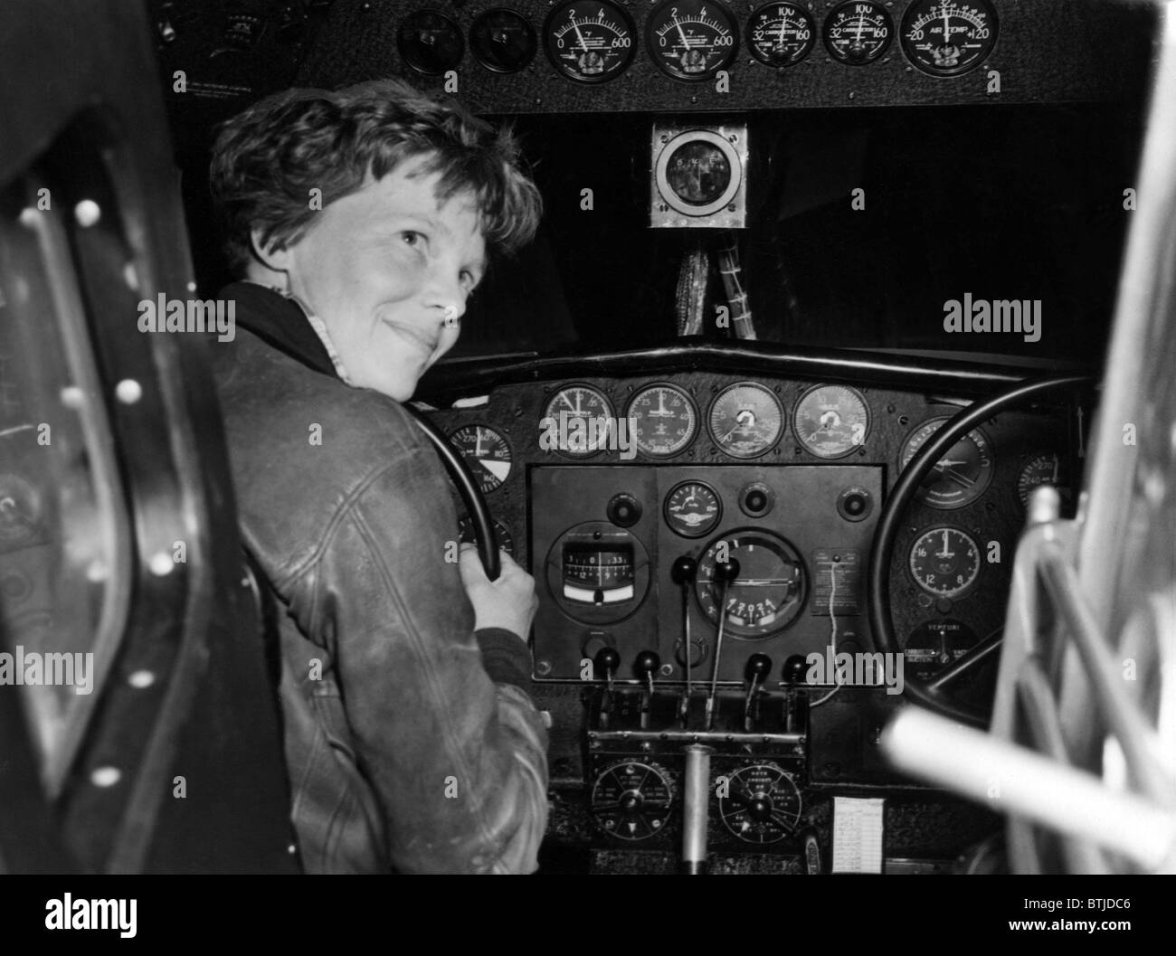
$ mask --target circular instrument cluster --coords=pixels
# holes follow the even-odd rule
[[[994,461],[986,435],[979,429],[974,429],[952,446],[944,457],[935,464],[924,479],[919,494],[921,500],[930,507],[945,510],[958,509],[972,503],[984,493],[992,479]],[[904,470],[915,455],[947,419],[941,417],[926,421],[909,436],[903,448],[900,464]]]
[[[800,792],[792,776],[773,763],[758,763],[739,768],[730,777],[718,800],[719,816],[726,829],[741,841],[754,844],[766,844],[778,842],[794,832],[800,823],[802,804]]]
[[[668,824],[675,795],[674,781],[663,768],[652,762],[631,761],[614,764],[603,771],[596,779],[591,796],[591,806],[596,825],[605,833],[620,840],[636,842],[653,837]]]
[[[663,73],[680,82],[707,81],[734,64],[743,38],[753,62],[778,70],[806,61],[821,38],[830,61],[855,67],[875,63],[888,52],[897,31],[904,56],[919,70],[934,77],[954,77],[978,68],[997,42],[998,18],[991,0],[914,0],[907,6],[898,30],[886,5],[878,0],[846,0],[829,10],[820,26],[805,2],[767,2],[750,11],[742,25],[732,6],[719,0],[664,0],[650,8],[641,26],[618,0],[564,0],[556,2],[539,30],[526,16],[502,6],[483,11],[471,22],[467,34],[454,18],[429,10],[416,11],[401,19],[396,40],[401,60],[418,73],[437,77],[460,66],[467,46],[478,65],[496,74],[515,74],[530,68],[541,44],[554,71],[576,84],[599,84],[617,78],[630,68],[643,41],[648,58]]]

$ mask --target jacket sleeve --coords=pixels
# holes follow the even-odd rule
[[[546,732],[540,716],[518,681],[530,658],[524,642],[505,631],[473,632],[473,613],[456,567],[457,521],[441,468],[431,449],[412,442],[411,451],[366,477],[340,506],[317,561],[306,571],[293,611],[310,633],[321,635],[332,657],[360,771],[372,784],[383,818],[391,864],[402,872],[514,873],[534,871],[547,820]],[[499,684],[488,675],[487,666],[503,675]]]

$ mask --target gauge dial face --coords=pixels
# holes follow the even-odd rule
[[[404,17],[397,33],[397,44],[402,59],[415,70],[426,75],[440,75],[458,66],[464,52],[464,41],[461,30],[456,23],[442,15],[427,11],[419,11]]]
[[[692,440],[697,430],[698,418],[693,401],[684,390],[676,386],[660,384],[641,389],[628,404],[627,417],[631,420],[638,449],[648,456],[669,457],[683,450]]]
[[[667,825],[675,794],[670,776],[657,764],[641,762],[619,763],[606,769],[596,778],[591,797],[592,814],[597,825],[604,833],[622,840],[637,842],[655,836]]]
[[[513,538],[508,528],[498,519],[494,519],[493,523],[497,538],[499,548],[513,557],[515,553],[514,549]],[[472,519],[464,515],[459,522],[459,540],[464,543],[474,543],[475,539]]]
[[[522,15],[506,9],[492,9],[483,13],[475,19],[470,30],[470,40],[471,50],[478,61],[492,71],[502,73],[513,73],[524,69],[534,57],[538,43],[534,28]]]
[[[625,11],[610,2],[567,2],[558,5],[547,18],[544,33],[544,46],[553,66],[567,78],[580,83],[601,83],[619,76],[629,67],[636,52],[637,44],[633,23]]]
[[[772,67],[781,68],[794,65],[806,58],[816,44],[817,32],[815,23],[808,11],[792,3],[768,3],[756,10],[748,20],[746,34],[750,52],[760,62]]]
[[[725,795],[718,798],[719,815],[725,827],[737,838],[747,843],[766,844],[778,842],[796,830],[800,820],[802,803],[799,791],[792,777],[777,766],[769,763],[743,767],[731,774]]]
[[[996,12],[989,0],[914,0],[904,14],[901,31],[901,40],[904,53],[917,68],[933,76],[947,77],[960,75],[978,67],[992,50],[996,42],[998,29]]]
[[[554,396],[546,407],[541,428],[553,434],[553,441],[549,444],[541,443],[541,447],[553,447],[563,453],[575,457],[583,457],[597,453],[607,444],[610,429],[601,426],[601,422],[612,422],[613,412],[610,402],[600,390],[586,385],[574,385],[562,388]]]
[[[824,26],[824,39],[827,50],[833,58],[847,65],[864,65],[878,60],[887,49],[893,36],[893,21],[882,4],[868,0],[851,0],[834,8],[826,18]]]
[[[21,544],[34,540],[40,526],[44,508],[39,491],[24,478],[14,474],[0,474],[0,546]]]
[[[753,383],[741,383],[727,387],[720,393],[711,406],[708,425],[712,439],[728,455],[738,458],[753,458],[763,454],[777,442],[783,429],[783,408],[777,397],[766,387]]]
[[[864,444],[869,430],[869,415],[866,402],[856,390],[841,386],[817,386],[807,391],[798,402],[794,415],[794,428],[798,439],[807,451],[819,457],[827,459],[841,458],[853,452]]]
[[[476,477],[483,494],[496,490],[503,484],[509,475],[512,467],[512,457],[510,447],[504,436],[495,430],[483,425],[466,425],[455,430],[449,436],[450,440],[458,449]]]
[[[802,560],[792,545],[780,537],[769,532],[744,529],[711,542],[699,562],[695,586],[700,605],[713,624],[718,624],[722,587],[715,579],[715,565],[720,560],[738,561],[739,575],[726,586],[726,633],[747,638],[763,638],[781,630],[793,622],[802,608],[806,593],[806,577]]]
[[[1022,506],[1027,506],[1029,496],[1033,489],[1041,485],[1049,484],[1058,489],[1060,495],[1064,498],[1070,497],[1068,469],[1063,466],[1059,454],[1052,452],[1034,455],[1022,468],[1017,483],[1017,490]]]
[[[701,537],[709,533],[716,527],[722,516],[722,505],[718,494],[707,484],[701,481],[687,480],[674,486],[665,499],[663,511],[666,522],[672,531],[684,537],[691,538]]]
[[[904,651],[905,666],[918,680],[927,681],[934,679],[937,675],[962,657],[978,643],[978,638],[972,630],[961,622],[950,619],[927,621],[914,630],[907,641]]]
[[[992,477],[994,463],[987,438],[980,429],[975,429],[962,438],[932,467],[922,484],[919,498],[931,507],[945,510],[960,508],[978,499],[988,487]],[[905,469],[913,457],[947,419],[935,418],[924,423],[906,440],[901,457],[901,468]]]
[[[732,62],[737,52],[738,30],[736,19],[718,0],[668,0],[651,11],[646,26],[646,38],[650,56],[661,69],[674,78],[692,81],[708,79]]]
[[[922,533],[911,548],[909,564],[912,575],[919,586],[934,596],[948,598],[957,596],[971,587],[979,575],[981,564],[979,548],[974,539],[966,533],[953,527],[936,527]]]

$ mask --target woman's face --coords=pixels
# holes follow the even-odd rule
[[[352,385],[374,389],[402,402],[411,397],[422,374],[455,344],[461,331],[458,321],[445,324],[446,317],[461,318],[469,296],[485,270],[485,248],[473,195],[459,192],[442,205],[434,195],[440,174],[419,172],[425,156],[406,161],[379,181],[369,179],[359,191],[334,202],[318,213],[303,236],[281,253],[290,288],[325,324]]]

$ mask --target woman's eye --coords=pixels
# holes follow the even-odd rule
[[[424,237],[421,233],[413,231],[406,231],[402,233],[402,237],[406,245],[413,247],[421,245],[424,241]]]

